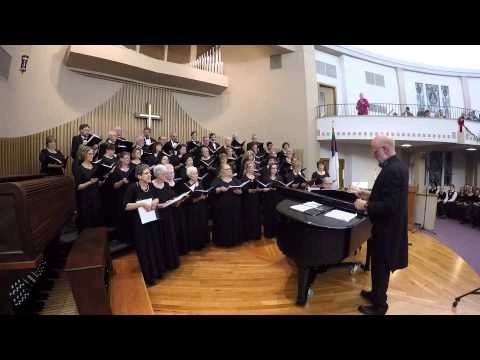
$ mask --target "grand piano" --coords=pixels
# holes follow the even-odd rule
[[[277,245],[284,254],[295,262],[298,270],[297,287],[297,305],[304,306],[307,301],[310,287],[318,273],[327,271],[329,267],[346,266],[352,266],[356,269],[362,264],[356,263],[348,263],[342,262],[348,257],[354,255],[361,245],[370,238],[371,224],[366,214],[359,214],[348,222],[328,217],[324,215],[332,209],[336,209],[354,214],[357,213],[353,204],[356,198],[354,194],[341,191],[330,190],[316,191],[311,192],[289,188],[277,188],[283,200],[276,206],[280,218],[277,239]],[[318,212],[314,216],[306,213],[293,210],[291,206],[300,204],[313,201],[322,205],[325,212]]]
[[[15,314],[22,304],[26,303],[39,280],[45,273],[47,269],[46,253],[50,246],[59,236],[66,222],[71,219],[75,209],[75,194],[73,178],[66,176],[54,176],[30,175],[26,176],[0,177],[0,314]]]

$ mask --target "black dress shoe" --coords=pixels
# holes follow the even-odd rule
[[[360,296],[371,303],[373,303],[373,296],[371,291],[361,290]]]
[[[366,315],[385,315],[388,309],[388,307],[380,307],[372,305],[361,305],[358,307],[358,311]]]

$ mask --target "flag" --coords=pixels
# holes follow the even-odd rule
[[[334,128],[332,127],[331,151],[331,155],[329,163],[329,175],[331,179],[332,183],[332,188],[334,189],[338,189],[339,183],[339,163],[337,147],[335,136]]]

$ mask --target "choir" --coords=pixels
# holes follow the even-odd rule
[[[108,138],[99,144],[100,137],[91,133],[88,124],[81,124],[80,134],[72,139],[71,155],[74,161],[72,168],[75,179],[77,202],[77,225],[80,230],[89,227],[106,226],[115,232],[115,238],[124,243],[132,243],[135,247],[146,284],[152,285],[167,271],[179,268],[182,257],[192,251],[201,250],[211,243],[217,246],[234,246],[250,240],[259,240],[263,236],[267,238],[275,238],[279,219],[275,208],[282,198],[275,189],[282,186],[305,189],[310,186],[321,187],[323,181],[327,184],[328,176],[324,164],[319,162],[318,167],[311,180],[306,179],[300,163],[287,143],[282,144],[282,150],[276,153],[272,142],[268,142],[265,149],[254,134],[245,149],[245,141],[241,143],[236,135],[226,138],[223,144],[217,143],[214,132],[198,142],[196,132],[191,132],[191,140],[182,145],[173,131],[168,139],[163,135],[155,141],[149,128],[145,128],[143,135],[130,142],[122,137],[122,129],[118,127],[108,133]],[[48,137],[46,147],[39,155],[43,173],[50,175],[63,174],[66,160],[57,148],[54,137]],[[144,222],[140,214],[143,210],[155,213],[155,221]]]

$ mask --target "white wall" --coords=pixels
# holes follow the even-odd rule
[[[337,142],[337,146],[339,154],[339,158],[345,160],[345,165],[344,182],[345,186],[350,186],[352,182],[368,182],[368,186],[371,188],[381,169],[378,165],[378,162],[373,158],[368,144],[356,144]],[[320,154],[319,158],[330,158],[330,143],[326,141],[322,141],[321,144]]]
[[[480,79],[476,78],[468,78],[467,80],[469,91],[471,104],[471,108],[476,110],[480,110]]]
[[[315,61],[320,61],[335,66],[336,70],[337,78],[330,77],[316,73],[316,78],[317,82],[321,84],[330,86],[335,87],[335,93],[336,99],[339,104],[345,103],[346,99],[343,98],[342,83],[342,76],[343,76],[340,65],[339,58],[336,56],[322,52],[318,50],[315,50]]]
[[[445,85],[449,86],[450,100],[450,106],[455,107],[464,107],[463,95],[461,81],[459,77],[447,76],[434,75],[408,71],[404,71],[404,77],[406,100],[408,104],[417,104],[415,83],[418,82],[425,84],[439,85],[439,90],[440,98],[442,97],[441,92],[441,85]],[[426,97],[426,91],[424,86],[424,91],[425,103],[428,104]]]
[[[384,66],[343,55],[344,67],[344,78],[346,86],[346,103],[356,103],[358,99],[359,93],[363,93],[370,103],[386,103],[399,104],[399,95],[397,78],[395,69],[390,67]],[[367,84],[365,71],[383,75],[385,82],[385,87],[383,87]]]
[[[293,148],[304,150],[303,166],[310,169],[314,166],[319,146],[316,140],[316,123],[314,109],[317,104],[318,96],[315,79],[314,56],[313,46],[298,46],[295,52],[282,55],[282,68],[270,70],[269,50],[261,46],[223,46],[222,51],[225,73],[229,78],[229,87],[221,95],[214,97],[203,97],[180,93],[174,95],[181,107],[194,119],[206,127],[215,131],[224,136],[229,136],[235,132],[243,139],[249,140],[254,132],[261,141],[272,141],[277,149],[283,141],[288,141]]]
[[[1,136],[13,137],[32,134],[71,121],[94,108],[108,99],[123,85],[120,83],[89,77],[72,72],[64,67],[63,62],[67,47],[66,45],[3,45],[4,49],[12,56],[11,65],[8,82],[0,84],[0,121],[3,125]],[[27,70],[23,75],[19,70],[22,54],[29,55]]]

